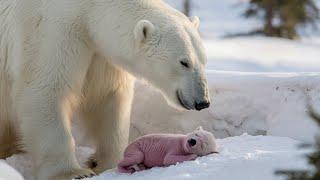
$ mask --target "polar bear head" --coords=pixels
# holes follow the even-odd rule
[[[160,90],[166,98],[169,104],[180,109],[194,110],[201,110],[210,106],[210,101],[205,72],[206,57],[204,48],[198,32],[199,22],[199,18],[195,17],[190,19],[177,12],[173,15],[164,17],[153,18],[143,19],[137,22],[133,31],[137,58],[136,61],[139,67],[138,72],[139,76],[145,79]]]
[[[95,39],[99,41],[107,39],[101,46],[109,48],[104,50],[109,55],[113,53],[113,59],[122,59],[116,62],[121,67],[137,77],[145,80],[161,91],[170,105],[179,109],[192,110],[201,110],[210,106],[210,100],[205,72],[206,56],[203,44],[199,35],[198,28],[200,23],[199,18],[188,18],[184,15],[161,1],[132,1],[126,4],[122,3],[120,7],[125,7],[125,14],[120,10],[113,10],[114,14],[120,12],[111,19],[105,20],[100,32],[104,35]],[[123,21],[120,25],[118,21]],[[120,19],[114,20],[115,17]],[[117,8],[114,5],[113,9]]]

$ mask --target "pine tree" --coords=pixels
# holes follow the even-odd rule
[[[187,17],[190,17],[191,13],[191,0],[184,0],[183,9],[184,7],[183,12]]]
[[[262,18],[264,24],[262,28],[257,32],[260,32],[267,36],[281,37],[285,38],[292,39],[299,37],[297,31],[297,27],[304,25],[311,25],[315,26],[315,22],[319,17],[319,10],[314,1],[312,0],[250,0],[249,6],[244,14],[248,18]]]
[[[287,176],[287,180],[319,180],[320,178],[320,138],[318,137],[316,141],[315,149],[317,149],[314,152],[307,156],[309,164],[314,169],[307,171],[309,170],[287,170],[277,171],[276,174],[283,175]],[[318,124],[320,127],[320,115],[318,114],[310,106],[309,111],[310,109],[310,115]]]

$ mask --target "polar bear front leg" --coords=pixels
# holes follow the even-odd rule
[[[90,110],[84,113],[85,120],[87,124],[87,127],[95,142],[96,146],[96,152],[88,162],[90,167],[98,174],[108,169],[114,168],[123,156],[123,152],[128,143],[130,123],[130,117],[131,107],[133,96],[133,81],[131,82],[126,82],[126,87],[122,87],[113,92],[110,92],[105,100],[93,110]]]
[[[75,157],[74,151],[74,142],[71,134],[69,121],[68,106],[67,98],[60,97],[52,86],[40,90],[32,86],[30,86],[23,91],[21,99],[19,111],[22,122],[21,127],[24,137],[24,142],[29,153],[31,153],[35,162],[35,172],[38,180],[57,179],[67,179],[83,177],[90,177],[95,174],[91,171],[80,167]]]
[[[94,174],[91,170],[81,168],[78,163],[75,157],[75,147],[70,128],[70,120],[72,113],[72,107],[76,105],[75,97],[78,89],[81,89],[83,80],[90,62],[90,54],[81,41],[76,41],[67,36],[64,38],[63,33],[53,30],[50,36],[45,36],[43,44],[40,49],[39,59],[25,60],[30,64],[22,71],[17,86],[17,110],[26,149],[32,155],[35,165],[35,175],[37,180],[70,179],[80,179],[93,176]]]

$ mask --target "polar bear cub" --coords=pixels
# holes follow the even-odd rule
[[[122,173],[132,173],[157,166],[165,166],[174,165],[181,162],[193,160],[200,156],[207,155],[213,153],[217,153],[217,145],[214,137],[212,133],[203,130],[201,126],[193,132],[186,135],[174,134],[153,134],[144,136],[138,139],[129,145],[126,149],[123,158],[118,165],[118,171]]]

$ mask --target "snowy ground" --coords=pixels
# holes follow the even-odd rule
[[[99,176],[91,179],[102,180],[106,179],[111,180],[148,180],[152,179],[163,180],[178,180],[191,179],[212,180],[210,179],[224,180],[233,179],[237,176],[237,180],[253,180],[258,179],[262,180],[283,179],[283,177],[274,175],[275,170],[292,169],[304,169],[308,167],[304,157],[308,150],[300,149],[298,147],[301,142],[288,138],[282,137],[252,136],[244,134],[245,135],[218,140],[219,154],[210,155],[206,157],[202,157],[192,162],[187,162],[166,168],[156,168],[131,175],[120,174],[112,171],[106,172]],[[30,174],[30,167],[26,169],[26,166],[30,160],[25,156],[16,156],[8,159],[9,164],[13,165],[16,169],[23,170],[24,175],[28,180],[32,180],[32,176]],[[89,150],[81,147],[77,152],[77,156],[80,157],[80,161],[84,163],[84,158],[89,156]],[[10,177],[18,177],[11,180],[20,180],[18,175],[10,173]],[[0,168],[2,167],[0,163]]]
[[[242,136],[229,138],[218,140],[219,150],[220,154],[211,155],[199,158],[195,161],[182,163],[176,166],[172,166],[168,168],[156,168],[143,172],[130,175],[122,175],[112,172],[108,172],[95,179],[101,180],[106,179],[124,180],[141,179],[183,180],[187,179],[212,180],[212,179],[223,180],[233,179],[236,177],[237,180],[254,180],[258,179],[262,180],[283,179],[283,177],[275,176],[274,171],[281,169],[305,169],[307,166],[303,155],[308,151],[296,149],[300,142],[288,138],[257,136],[256,137],[245,135]]]
[[[0,180],[23,180],[23,177],[14,169],[7,164],[4,160],[0,160]]]

